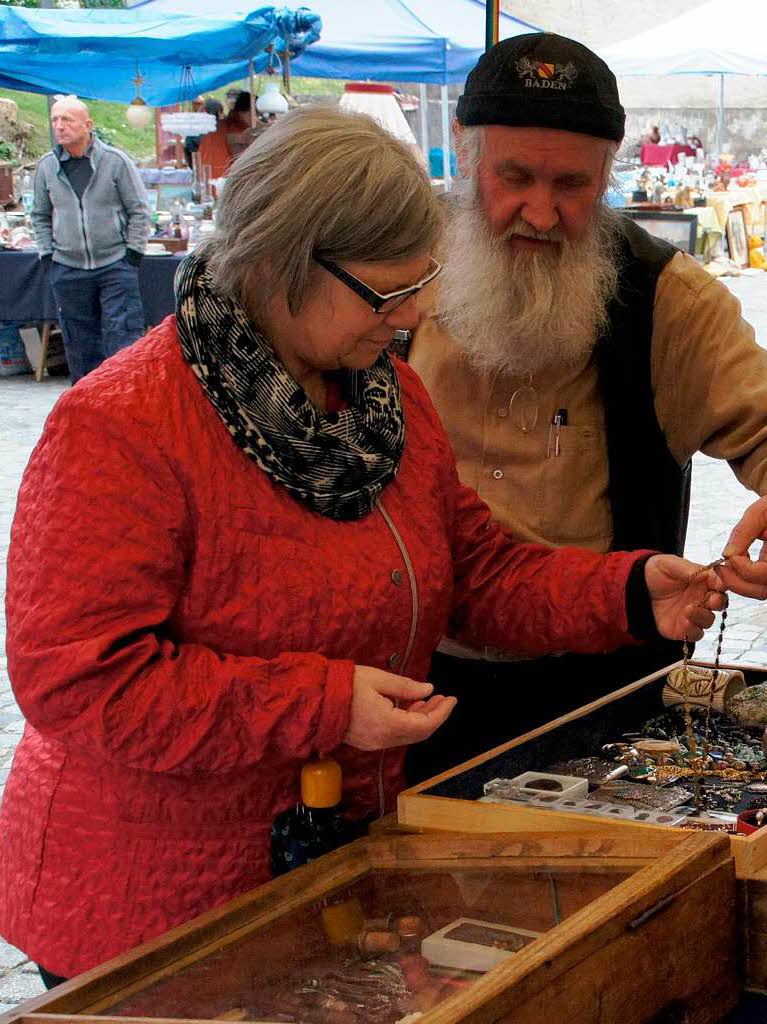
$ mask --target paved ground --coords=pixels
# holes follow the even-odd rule
[[[60,379],[47,379],[38,384],[31,376],[0,379],[0,592],[4,594],[6,561],[11,521],[21,474],[49,411],[68,384]],[[719,556],[734,523],[753,498],[736,480],[726,464],[703,456],[695,456],[691,516],[686,555],[696,561],[707,562]],[[722,660],[767,665],[767,606],[736,597],[732,599]],[[0,1014],[17,1003],[41,992],[43,988],[35,969],[20,952],[0,940]],[[15,747],[23,728],[23,720],[12,694],[6,671],[4,609],[0,609],[0,793],[4,786]],[[746,318],[755,325],[760,342],[767,348],[767,276],[724,279],[743,303]],[[704,656],[712,654],[716,633],[712,631],[696,650]]]

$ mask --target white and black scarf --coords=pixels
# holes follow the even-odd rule
[[[382,490],[396,475],[405,444],[405,427],[398,379],[386,351],[367,371],[346,371],[342,389],[348,407],[337,413],[324,413],[312,403],[301,386],[287,372],[264,336],[258,332],[241,306],[216,290],[203,257],[191,255],[180,265],[175,281],[177,326],[183,355],[201,382],[202,388],[236,443],[263,471],[318,513],[339,520],[361,519],[372,510]]]

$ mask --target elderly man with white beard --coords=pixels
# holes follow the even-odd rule
[[[442,274],[422,304],[423,319],[413,338],[408,359],[423,378],[453,443],[460,475],[489,505],[496,519],[521,538],[555,546],[575,544],[599,551],[643,548],[683,552],[693,452],[727,459],[740,482],[760,494],[767,492],[767,353],[758,346],[735,298],[691,259],[609,208],[603,199],[626,120],[612,72],[594,53],[573,40],[546,32],[505,39],[483,56],[469,76],[456,110],[456,146],[463,178],[448,206]],[[455,714],[431,740],[411,750],[409,774],[412,782],[436,773],[680,658],[680,646],[663,640],[603,658],[567,655],[530,661],[515,657],[514,651],[468,650],[446,637],[435,655],[430,678],[442,692],[459,697]],[[736,591],[754,596],[767,580],[767,555],[730,560],[725,569]],[[751,512],[752,537],[767,537],[767,501]]]

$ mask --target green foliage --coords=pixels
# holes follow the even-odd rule
[[[345,81],[340,80],[310,78],[298,76],[291,76],[291,93],[294,97],[299,96],[314,95],[341,96],[344,92]],[[203,95],[215,97],[226,107],[226,93],[228,89],[234,87],[249,91],[250,83],[248,79],[242,79]],[[265,74],[255,75],[256,90],[257,94],[269,76]]]
[[[93,131],[98,138],[107,145],[118,145],[116,138],[116,133],[113,129],[100,126],[94,123]]]
[[[0,160],[5,161],[14,161],[16,157],[16,148],[13,143],[7,140],[0,140]]]
[[[19,120],[32,124],[32,135],[25,149],[24,162],[30,161],[40,157],[50,148],[48,110],[47,97],[39,94],[18,92],[0,89],[0,97],[12,99],[17,103],[19,110]]]
[[[141,130],[134,129],[126,122],[125,113],[126,104],[110,103],[96,100],[88,100],[95,131],[104,141],[122,148],[134,157],[139,158],[152,155],[155,150],[155,134],[153,125]],[[0,89],[0,96],[14,100],[18,104],[20,120],[31,123],[33,127],[32,137],[25,149],[25,159],[36,160],[51,148],[48,97],[40,94]],[[298,77],[292,77],[291,86],[293,95],[341,95],[345,89],[342,81]],[[216,96],[226,108],[226,92],[230,84],[205,95]],[[249,90],[249,80],[243,80],[231,84]],[[256,76],[256,88],[262,85],[266,76]]]
[[[110,103],[94,100],[88,102],[96,133],[106,142],[117,145],[136,158],[154,154],[155,144],[154,128],[151,124],[147,129],[137,131],[127,124],[125,117],[126,104]],[[20,120],[33,124],[33,136],[25,152],[31,160],[38,158],[51,148],[48,100],[44,95],[0,89],[0,96],[14,100],[18,104]]]
[[[322,79],[297,76],[291,76],[291,91],[294,96],[303,95],[326,95],[339,96],[344,93],[345,84],[343,80]],[[307,7],[311,4],[307,1]]]

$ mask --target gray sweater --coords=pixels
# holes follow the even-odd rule
[[[54,261],[75,268],[98,269],[125,257],[126,247],[142,253],[150,232],[150,213],[144,186],[130,157],[118,148],[105,144],[93,135],[86,154],[92,166],[92,175],[80,201],[61,167],[61,162],[69,159],[69,153],[58,145],[38,162],[34,177],[34,202],[31,219],[40,258],[52,254]]]

